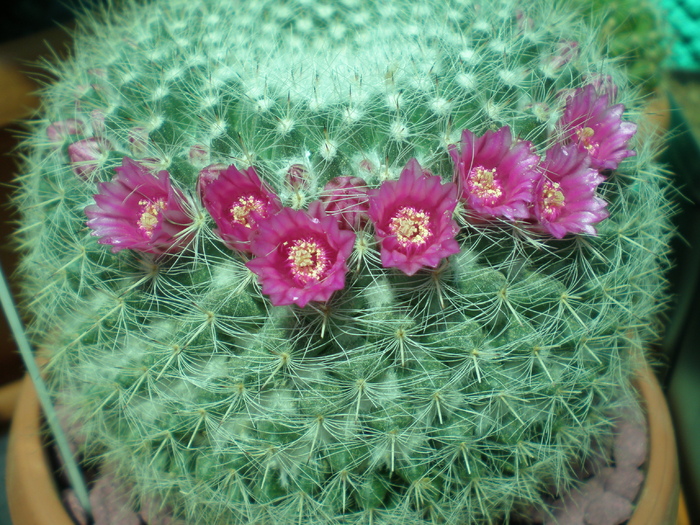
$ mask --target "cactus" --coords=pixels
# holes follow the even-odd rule
[[[128,3],[81,19],[72,58],[50,67],[58,80],[44,89],[40,116],[29,124],[15,205],[21,214],[19,237],[25,310],[32,315],[31,335],[48,359],[45,371],[52,392],[80,424],[82,453],[92,461],[108,460],[131,489],[134,506],[165,508],[192,523],[492,523],[513,515],[575,485],[574,468],[611,429],[610,411],[629,390],[633,354],[658,335],[655,315],[663,308],[671,210],[665,173],[652,161],[657,146],[635,132],[641,102],[619,67],[603,56],[597,36],[575,11],[560,2],[361,0],[260,0],[255,2],[158,0]]]
[[[660,70],[671,54],[674,44],[674,40],[667,13],[668,8],[659,3],[647,0],[637,1],[624,0],[600,1],[578,0],[581,8],[591,20],[591,24],[600,24],[600,35],[605,47],[606,54],[612,58],[621,60],[632,82],[638,85],[645,93],[650,93],[659,88],[662,78]]]

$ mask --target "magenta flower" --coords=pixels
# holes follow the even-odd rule
[[[545,71],[552,73],[552,74],[568,63],[577,58],[579,54],[578,42],[574,41],[561,40],[557,46],[556,52],[547,58],[543,64]]]
[[[375,170],[375,166],[374,165],[370,160],[365,158],[366,159],[361,160],[359,164],[359,167],[369,173],[371,173]]]
[[[202,203],[207,190],[208,186],[219,178],[222,172],[226,171],[229,167],[227,165],[220,163],[207,165],[207,166],[200,170],[197,181],[197,193]]]
[[[297,189],[305,189],[308,185],[308,180],[309,174],[307,169],[304,165],[300,164],[292,164],[287,170],[285,178],[287,182],[292,188]]]
[[[614,170],[624,158],[635,155],[634,151],[627,148],[627,144],[635,133],[637,127],[634,123],[623,121],[621,117],[625,109],[623,104],[610,105],[611,94],[615,92],[614,88],[596,89],[596,84],[588,84],[582,88],[577,89],[567,95],[564,112],[556,126],[563,134],[565,144],[576,144],[579,149],[589,154],[592,168],[603,170]]]
[[[369,202],[368,214],[375,227],[375,235],[380,244],[381,263],[385,267],[396,267],[408,275],[412,275],[423,267],[437,267],[443,258],[459,252],[460,248],[455,238],[458,231],[458,227],[452,216],[457,203],[457,186],[452,183],[442,184],[439,176],[426,175],[416,159],[411,159],[402,172],[398,180],[384,182],[378,189],[368,190]]]
[[[276,213],[282,208],[279,198],[268,186],[261,181],[253,167],[241,172],[233,165],[221,170],[219,165],[212,165],[201,171],[198,183],[202,203],[213,218],[218,227],[215,231],[230,249],[246,252],[251,252],[251,240],[257,233],[259,224],[262,220]]]
[[[341,228],[358,230],[362,228],[368,219],[367,211],[369,207],[366,182],[362,178],[349,176],[339,176],[331,180],[326,184],[320,197],[325,213],[336,217],[339,221]]]
[[[609,95],[611,101],[617,98],[618,90],[611,76],[599,73],[594,73],[585,76],[585,79],[594,87],[597,94],[600,95],[606,93]],[[576,90],[571,90],[572,94]]]
[[[146,168],[126,156],[112,181],[98,184],[99,193],[94,196],[95,204],[86,207],[85,212],[88,218],[87,225],[94,230],[92,234],[99,237],[98,243],[111,245],[113,253],[126,249],[155,254],[174,253],[182,250],[190,240],[191,236],[183,233],[192,222],[191,217],[186,213],[187,199],[182,193],[171,185],[168,171],[161,171],[156,174],[149,172]]]
[[[468,130],[463,130],[460,150],[455,146],[451,146],[449,151],[455,166],[455,179],[460,189],[460,195],[467,208],[485,218],[504,217],[510,220],[524,219],[529,216],[528,207],[532,200],[532,193],[535,182],[539,177],[536,167],[540,159],[532,150],[532,144],[528,141],[517,140],[514,144],[510,128],[506,126],[496,131],[488,131],[480,138]]]
[[[68,146],[68,154],[72,168],[78,177],[87,180],[97,168],[112,148],[111,144],[105,139],[101,137],[90,137],[73,143]]]
[[[535,197],[532,212],[540,227],[555,237],[560,239],[569,233],[586,233],[592,235],[597,233],[593,225],[608,217],[607,202],[596,195],[596,187],[605,180],[598,170],[590,167],[590,158],[586,153],[579,150],[575,144],[565,146],[556,144],[548,150],[546,158],[540,165],[543,175],[535,190]]]
[[[189,161],[192,165],[201,169],[202,168],[209,164],[210,156],[210,150],[207,146],[200,144],[196,144],[191,146],[188,152]]]
[[[278,306],[295,304],[302,308],[311,301],[327,301],[333,292],[344,287],[347,270],[346,262],[352,251],[356,234],[347,230],[341,230],[336,219],[324,214],[319,202],[315,201],[309,207],[309,212],[284,207],[279,213],[260,223],[258,236],[252,241],[251,250],[256,257],[245,265],[258,276],[264,294],[268,295],[273,305]]]

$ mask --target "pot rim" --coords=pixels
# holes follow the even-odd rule
[[[75,525],[59,496],[50,463],[44,449],[41,437],[39,400],[28,374],[23,380],[10,431],[7,460],[7,492],[10,514],[15,525]],[[628,525],[675,524],[678,514],[680,494],[680,479],[676,444],[672,421],[665,397],[655,376],[649,365],[643,362],[639,366],[634,384],[644,401],[643,405],[648,423],[649,449],[645,472],[645,479],[633,514]]]

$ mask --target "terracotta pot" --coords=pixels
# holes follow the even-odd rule
[[[649,452],[647,460],[645,481],[633,515],[630,519],[628,525],[648,525],[655,524],[672,525],[677,522],[680,496],[680,478],[675,436],[671,417],[665,397],[657,380],[650,368],[644,364],[640,369],[635,385],[644,400],[648,420]]]
[[[8,446],[6,480],[8,503],[13,525],[75,525],[64,507],[57,491],[53,470],[44,450],[40,425],[40,408],[37,395],[29,376],[24,378],[12,421]]]
[[[10,383],[0,386],[0,422],[4,423],[10,421],[12,417],[21,388],[22,382],[21,378]]]
[[[672,110],[668,94],[661,90],[657,90],[650,98],[643,109],[644,118],[640,120],[638,132],[644,135],[651,134],[655,134],[661,139],[671,128],[671,120]]]
[[[30,379],[25,377],[11,427],[7,464],[7,488],[10,511],[14,525],[74,525],[73,521],[66,512],[58,495],[51,466],[44,451],[41,435],[38,399]],[[654,375],[648,367],[644,365],[635,384],[642,395],[648,413],[649,433],[649,454],[645,482],[634,514],[629,521],[629,525],[675,525],[678,513],[680,490],[678,463],[672,422],[664,396]]]

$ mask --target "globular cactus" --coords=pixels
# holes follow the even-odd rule
[[[16,204],[21,213],[25,309],[33,314],[31,333],[48,358],[46,377],[57,399],[75,413],[86,457],[108,460],[133,489],[134,505],[158,508],[152,500],[192,523],[386,523],[491,523],[508,518],[575,483],[574,468],[611,429],[610,410],[629,389],[632,356],[657,335],[654,316],[662,306],[671,209],[666,176],[654,163],[655,144],[635,131],[641,105],[622,72],[602,54],[595,33],[576,12],[555,1],[263,0],[252,2],[207,0],[133,2],[82,20],[72,58],[54,66],[58,80],[44,90],[41,116],[31,124]]]
[[[590,19],[592,24],[600,24],[600,34],[607,55],[622,62],[632,83],[640,86],[643,91],[650,93],[658,89],[665,63],[671,53],[674,42],[668,15],[661,3],[648,0],[635,1],[627,0],[579,0],[579,6]]]

